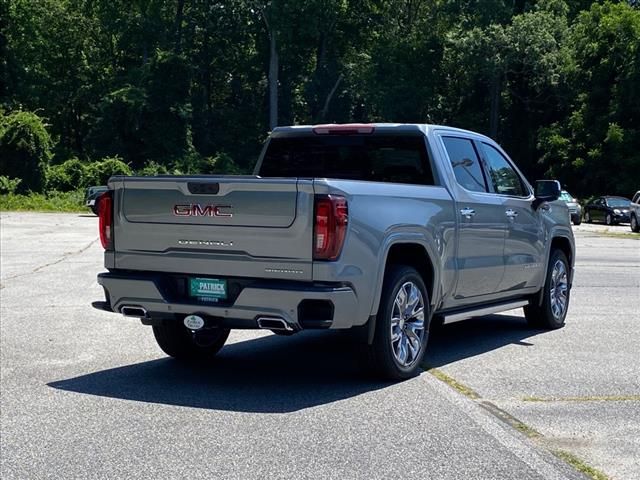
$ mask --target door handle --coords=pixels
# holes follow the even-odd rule
[[[518,215],[518,212],[513,210],[514,209],[507,209],[505,212],[506,216],[511,219],[515,219]]]
[[[475,214],[476,213],[474,209],[470,208],[467,207],[460,210],[461,215],[467,218],[467,219],[471,219]]]

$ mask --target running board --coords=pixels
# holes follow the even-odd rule
[[[474,317],[483,316],[510,310],[525,306],[529,304],[529,300],[521,300],[512,302],[492,305],[484,307],[470,309],[464,311],[447,314],[443,314],[444,324],[448,324],[468,319]]]

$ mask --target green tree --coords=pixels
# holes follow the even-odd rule
[[[232,160],[230,156],[224,153],[219,153],[212,157],[205,159],[203,168],[201,173],[209,174],[232,175],[241,175],[246,173]]]
[[[50,166],[47,173],[47,189],[62,192],[67,192],[77,190],[86,187],[87,173],[87,166],[77,158],[72,158],[58,165]]]
[[[60,139],[56,147],[62,156],[68,158],[70,152],[84,155],[86,136],[95,104],[99,98],[96,94],[103,82],[102,58],[93,32],[99,32],[100,28],[83,1],[59,0],[44,0],[35,2],[28,0],[11,0],[9,4],[7,36],[8,48],[7,63],[10,106],[42,111],[50,123],[52,135]]]
[[[44,188],[46,171],[51,155],[52,142],[42,119],[35,113],[24,111],[17,111],[4,115],[0,111],[0,162],[0,175],[21,179],[21,183],[17,187],[19,191],[30,191],[40,192]]]
[[[110,177],[117,175],[132,175],[132,169],[118,157],[106,157],[100,161],[92,163],[87,169],[87,185],[106,185]]]
[[[445,123],[487,133],[497,138],[531,177],[543,172],[561,178],[578,192],[624,191],[639,181],[627,172],[637,172],[638,66],[637,2],[609,2],[602,0],[437,0],[206,0],[0,0],[0,104],[8,111],[36,111],[51,124],[49,146],[55,165],[74,157],[90,164],[89,158],[118,157],[138,171],[170,171],[199,172],[215,169],[222,151],[241,171],[250,171],[271,125],[359,121],[398,121]]]
[[[446,122],[484,132],[501,142],[525,170],[533,174],[537,173],[536,133],[541,125],[547,125],[560,117],[567,104],[570,93],[566,83],[573,67],[567,43],[569,28],[567,19],[568,9],[565,2],[557,0],[540,1],[534,9],[514,16],[509,24],[491,24],[483,28],[477,27],[470,30],[455,29],[449,35],[442,68],[447,72],[444,109]]]
[[[569,43],[576,66],[571,82],[574,92],[570,110],[564,118],[541,131],[539,146],[543,153],[541,160],[550,175],[559,176],[580,193],[606,193],[629,194],[636,190],[640,180],[640,86],[640,11],[626,4],[606,2],[602,5],[593,4],[589,11],[581,13],[573,27]]]

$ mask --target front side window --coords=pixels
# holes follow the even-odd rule
[[[496,193],[504,195],[517,196],[527,196],[528,194],[518,174],[503,155],[499,151],[489,144],[482,143],[490,176],[490,180]]]
[[[487,187],[478,156],[471,140],[463,138],[453,137],[443,137],[442,139],[453,169],[457,181],[461,186],[470,191],[487,192]]]

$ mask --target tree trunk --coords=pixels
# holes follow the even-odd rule
[[[323,108],[320,115],[320,120],[325,121],[329,109],[330,103],[337,90],[339,85],[343,79],[343,75],[340,74],[336,82],[326,98]]]
[[[321,34],[316,53],[316,61],[315,70],[313,75],[313,79],[311,83],[311,91],[308,100],[311,110],[311,117],[314,119],[323,118],[323,111],[321,107],[322,103],[321,96],[322,98],[323,75],[325,68],[327,44],[327,37],[324,32]]]
[[[500,104],[501,82],[501,77],[499,73],[495,73],[492,77],[490,89],[490,116],[489,135],[492,139],[497,140],[499,125],[499,112]]]
[[[278,76],[279,64],[275,32],[273,29],[269,32],[270,42],[269,78],[269,127],[271,131],[277,126],[278,122]]]
[[[175,43],[174,50],[178,55],[181,51],[182,24],[184,8],[185,0],[178,0],[177,5],[174,26]]]

